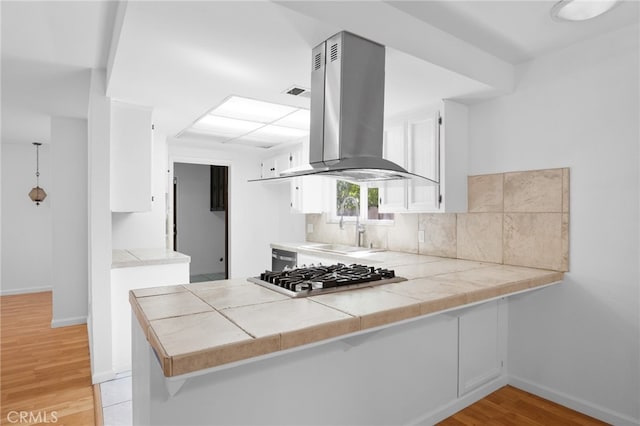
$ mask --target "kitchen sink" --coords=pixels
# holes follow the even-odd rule
[[[305,249],[330,253],[349,255],[359,255],[377,252],[385,251],[385,249],[381,249],[351,246],[346,245],[334,244],[314,244],[301,247]]]

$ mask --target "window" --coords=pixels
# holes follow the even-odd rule
[[[393,213],[378,213],[378,206],[379,199],[378,192],[378,188],[374,187],[369,184],[363,184],[359,185],[337,179],[335,187],[336,192],[334,210],[334,218],[336,219],[342,216],[346,219],[350,217],[354,218],[359,215],[360,220],[393,220]],[[360,208],[360,206],[366,206],[366,208]]]

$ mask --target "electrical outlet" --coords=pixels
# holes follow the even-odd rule
[[[312,223],[308,223],[310,224],[307,224],[307,233],[313,233],[314,231],[314,225]]]
[[[425,241],[425,231],[423,230],[419,230],[418,233],[418,242],[420,243],[424,243]]]

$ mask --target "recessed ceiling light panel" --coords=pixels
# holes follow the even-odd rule
[[[208,132],[215,135],[222,136],[237,137],[257,129],[263,126],[263,124],[249,121],[216,116],[208,114],[196,122],[193,126],[194,129]]]
[[[309,135],[310,116],[309,110],[236,96],[231,96],[183,131],[180,135],[197,135],[199,139],[209,134],[212,141],[245,145],[263,148],[268,148],[278,144],[297,140]]]
[[[582,21],[594,18],[607,12],[619,3],[619,0],[561,0],[552,7],[551,12],[551,17],[556,21]]]
[[[308,135],[308,131],[286,127],[271,125],[267,125],[245,136],[247,138],[258,141],[269,142],[287,142],[302,138]]]
[[[272,123],[275,125],[294,128],[308,131],[310,127],[310,111],[308,110],[300,109]]]
[[[219,106],[211,111],[210,114],[227,117],[251,121],[255,121],[263,123],[269,123],[297,110],[298,108],[283,105],[234,96],[232,96]]]

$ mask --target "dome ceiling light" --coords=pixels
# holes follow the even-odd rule
[[[552,19],[559,22],[568,21],[583,21],[591,19],[606,13],[619,3],[619,0],[561,0],[553,6],[550,12]]]

